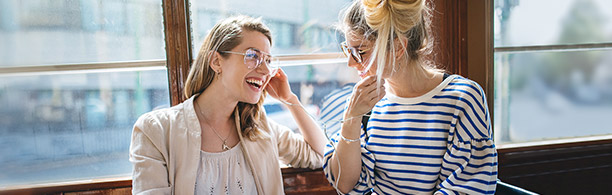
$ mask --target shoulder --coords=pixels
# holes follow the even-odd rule
[[[261,133],[260,138],[263,139],[271,139],[276,142],[286,141],[283,139],[287,139],[292,136],[293,136],[293,132],[289,127],[282,125],[277,122],[266,117],[262,117],[262,123],[265,123],[264,127],[259,129]]]
[[[144,114],[140,116],[134,124],[134,128],[138,128],[141,131],[148,133],[154,133],[154,132],[167,130],[172,123],[176,122],[180,119],[184,104],[180,104],[169,108],[165,108],[151,111]]]
[[[459,76],[455,76],[445,89],[449,93],[453,93],[457,101],[456,105],[460,111],[460,117],[461,119],[457,125],[458,128],[464,130],[458,132],[456,135],[460,137],[461,140],[468,140],[467,138],[480,140],[482,139],[489,140],[491,134],[490,129],[488,109],[484,92],[479,84],[472,80]]]
[[[447,79],[450,79],[445,87],[442,92],[460,97],[474,99],[472,100],[481,102],[485,101],[484,96],[485,96],[481,86],[476,82],[470,79],[463,77],[459,75],[452,75]]]
[[[290,132],[291,132],[291,129],[288,127],[282,125],[273,120],[266,118],[266,121],[268,129],[265,130],[267,133],[272,134],[278,135],[283,133]]]

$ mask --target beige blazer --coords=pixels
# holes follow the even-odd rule
[[[142,115],[134,125],[131,141],[129,159],[134,167],[133,173],[132,194],[194,194],[197,167],[200,159],[201,137],[198,121],[194,108],[193,102],[195,95],[184,102],[170,108],[153,111]],[[284,194],[282,177],[279,160],[294,167],[307,168],[318,168],[322,166],[322,156],[312,149],[299,134],[294,133],[288,128],[269,120],[263,115],[262,120],[266,121],[266,127],[262,129],[266,137],[255,141],[251,141],[239,135],[241,139],[240,144],[244,152],[245,159],[251,168],[259,194]],[[239,127],[237,110],[235,114],[238,128]]]

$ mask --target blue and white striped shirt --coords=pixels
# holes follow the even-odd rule
[[[341,125],[340,121],[342,121],[343,117],[344,108],[346,107],[346,98],[349,97],[355,84],[356,83],[349,83],[340,88],[333,91],[329,94],[324,97],[320,106],[322,108],[320,112],[319,120],[322,124],[324,128],[326,134],[330,137],[336,134],[341,129]]]
[[[475,82],[457,75],[451,75],[433,90],[421,96],[412,98],[401,98],[389,93],[375,105],[368,123],[367,134],[362,132],[361,141],[362,167],[359,181],[349,194],[362,194],[368,191],[373,191],[379,194],[431,194],[438,191],[444,194],[494,194],[497,180],[497,154],[493,141],[488,110],[484,93],[480,86]],[[329,181],[335,186],[335,179],[331,173],[329,165],[334,149],[329,143],[326,148],[324,170]],[[339,133],[332,138],[335,145],[338,141]]]

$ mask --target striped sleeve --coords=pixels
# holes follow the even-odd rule
[[[361,138],[361,158],[362,164],[359,179],[353,190],[346,194],[363,194],[367,192],[371,191],[374,185],[374,157],[372,153],[366,149],[364,144],[366,140],[365,139],[365,134],[362,133]],[[339,133],[337,133],[330,139],[332,142],[327,144],[324,156],[324,162],[323,169],[325,173],[325,176],[334,188],[337,188],[336,181],[331,171],[330,162],[331,164],[331,158],[335,150],[335,144],[336,146],[340,137]],[[340,179],[343,176],[340,172]]]
[[[483,90],[477,83],[467,79],[461,78],[455,85],[454,91],[458,93],[457,107],[456,114],[457,118],[453,121],[454,126],[449,133],[447,150],[444,155],[441,169],[440,180],[438,187],[440,192],[444,194],[494,194],[497,181],[497,153],[491,135],[491,128],[489,115],[486,101]]]
[[[343,116],[344,109],[346,106],[346,102],[352,91],[354,83],[349,83],[339,89],[334,90],[329,94],[324,97],[320,106],[322,108],[319,116],[319,120],[324,128],[326,135],[330,137],[340,131],[341,125],[340,121],[342,120]]]

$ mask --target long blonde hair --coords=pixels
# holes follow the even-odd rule
[[[212,82],[216,75],[210,64],[211,58],[214,53],[220,51],[227,51],[231,50],[242,42],[242,35],[245,30],[260,32],[265,35],[272,45],[272,37],[269,28],[262,22],[260,18],[254,18],[241,15],[228,18],[219,22],[211,29],[210,33],[206,36],[197,56],[195,61],[192,65],[184,87],[184,95],[187,99],[194,95],[202,93]],[[256,104],[252,104],[241,102],[237,105],[240,117],[241,130],[246,137],[252,140],[256,138],[262,133],[258,129],[262,127],[261,120],[263,109],[261,109],[266,93],[265,91]],[[223,53],[218,53],[225,58],[230,54]]]
[[[391,61],[393,73],[396,69],[396,57],[395,40],[402,36],[406,38],[407,43],[400,44],[403,48],[405,52],[402,59],[408,62],[418,62],[406,64],[418,64],[418,66],[410,67],[418,71],[436,70],[430,62],[422,56],[431,53],[433,40],[430,27],[431,23],[431,17],[430,10],[425,0],[356,0],[345,11],[343,15],[341,30],[347,33],[355,33],[360,36],[369,41],[374,41],[375,45],[371,55],[379,58],[372,58],[368,61],[368,68],[373,64],[375,59],[378,66],[376,72],[379,79],[385,70],[385,64]]]

